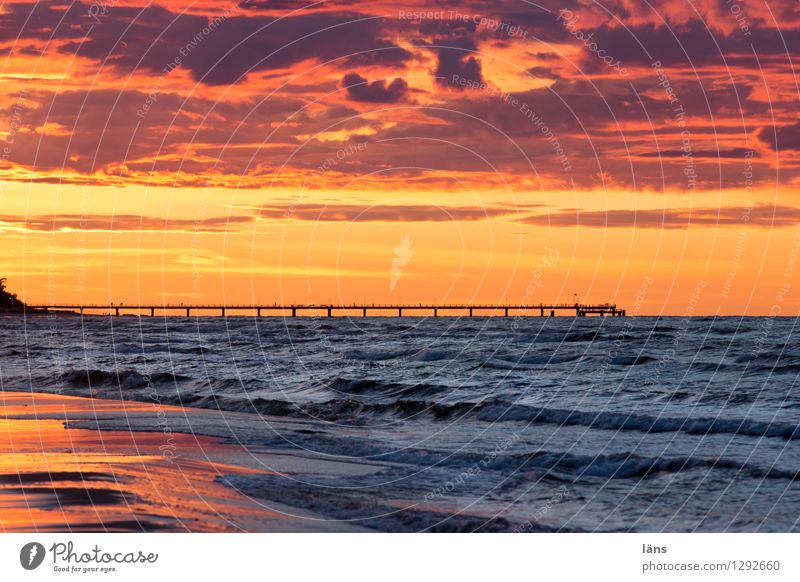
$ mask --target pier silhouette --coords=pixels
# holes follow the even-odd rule
[[[237,315],[249,314],[258,317],[273,316],[292,317],[318,315],[333,317],[335,313],[341,316],[386,316],[387,312],[397,317],[412,316],[429,316],[438,317],[440,313],[455,314],[472,317],[479,316],[522,317],[528,316],[552,317],[559,313],[580,317],[587,316],[625,316],[627,311],[612,303],[596,304],[570,303],[548,304],[402,304],[262,304],[141,304],[129,305],[112,304],[67,304],[27,305],[27,309],[46,313],[62,311],[84,314],[147,315],[153,317],[158,313],[162,315],[201,315],[226,317],[233,311]]]

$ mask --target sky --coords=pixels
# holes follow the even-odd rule
[[[464,2],[250,1],[3,2],[0,6],[0,268],[10,288],[30,303],[408,303],[616,303],[634,315],[796,315],[800,306],[800,198],[800,84],[800,7],[796,0],[469,0]]]

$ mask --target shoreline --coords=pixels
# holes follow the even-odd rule
[[[269,469],[269,459],[260,458],[257,453],[225,439],[180,432],[212,414],[218,418],[221,412],[160,405],[156,427],[165,421],[176,427],[168,433],[152,427],[156,409],[152,404],[40,393],[0,392],[0,532],[251,532],[356,531],[360,528],[328,521],[300,509],[248,497],[221,482],[226,477],[282,473]],[[304,463],[290,456],[283,464]],[[99,423],[121,428],[98,428]]]

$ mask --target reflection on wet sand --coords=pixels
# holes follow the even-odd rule
[[[162,432],[102,431],[65,427],[65,423],[86,419],[126,418],[130,415],[152,414],[153,405],[80,398],[56,395],[0,392],[0,403],[3,407],[0,416],[0,531],[260,531],[305,529],[300,521],[246,497],[214,480],[219,476],[251,474],[262,470],[223,463],[220,459],[244,457],[242,447],[225,443],[220,439],[177,433],[167,435]],[[184,417],[193,413],[191,409],[164,407],[166,414]]]

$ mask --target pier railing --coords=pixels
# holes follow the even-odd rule
[[[46,313],[64,311],[84,314],[139,315],[184,315],[188,317],[195,315],[215,316],[242,315],[296,317],[300,315],[324,315],[331,318],[335,314],[349,316],[386,315],[387,311],[397,317],[412,315],[438,317],[440,313],[458,314],[464,316],[552,316],[563,313],[579,317],[592,315],[605,316],[626,316],[626,310],[618,308],[616,304],[588,304],[576,303],[507,305],[503,304],[334,304],[134,304],[106,304],[67,304],[27,305],[28,310]]]

